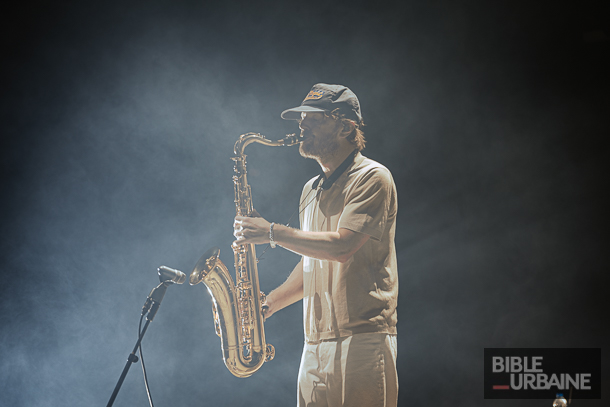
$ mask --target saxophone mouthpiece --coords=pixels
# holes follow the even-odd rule
[[[285,138],[281,140],[285,146],[292,146],[300,143],[304,140],[302,136],[299,132],[299,134],[294,133],[292,134],[288,134]]]

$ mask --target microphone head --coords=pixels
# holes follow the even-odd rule
[[[160,281],[163,282],[170,281],[177,284],[183,284],[186,279],[186,274],[178,270],[170,268],[166,266],[162,266],[158,268],[158,273]]]

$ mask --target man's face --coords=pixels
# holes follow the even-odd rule
[[[317,159],[331,156],[338,150],[339,144],[339,134],[342,127],[340,121],[326,115],[320,112],[312,112],[308,113],[302,112],[299,124],[303,141],[300,146],[299,151],[303,157]]]

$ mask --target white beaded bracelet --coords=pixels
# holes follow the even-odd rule
[[[275,248],[277,245],[277,244],[274,240],[274,233],[273,228],[275,224],[273,221],[270,225],[269,231],[269,235],[270,243],[271,248]]]

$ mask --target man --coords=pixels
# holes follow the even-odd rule
[[[322,170],[320,176],[312,178],[304,187],[300,202],[300,230],[269,222],[261,217],[235,217],[235,242],[278,245],[301,255],[302,259],[284,283],[268,295],[264,310],[266,317],[303,298],[305,343],[298,379],[298,407],[339,406],[396,406],[398,389],[396,369],[396,336],[398,281],[394,241],[397,207],[396,189],[390,172],[380,164],[361,155],[360,151],[364,148],[363,123],[358,98],[349,88],[338,85],[316,84],[301,105],[283,112],[282,119],[298,120],[303,140],[300,147],[301,156],[317,160]]]

